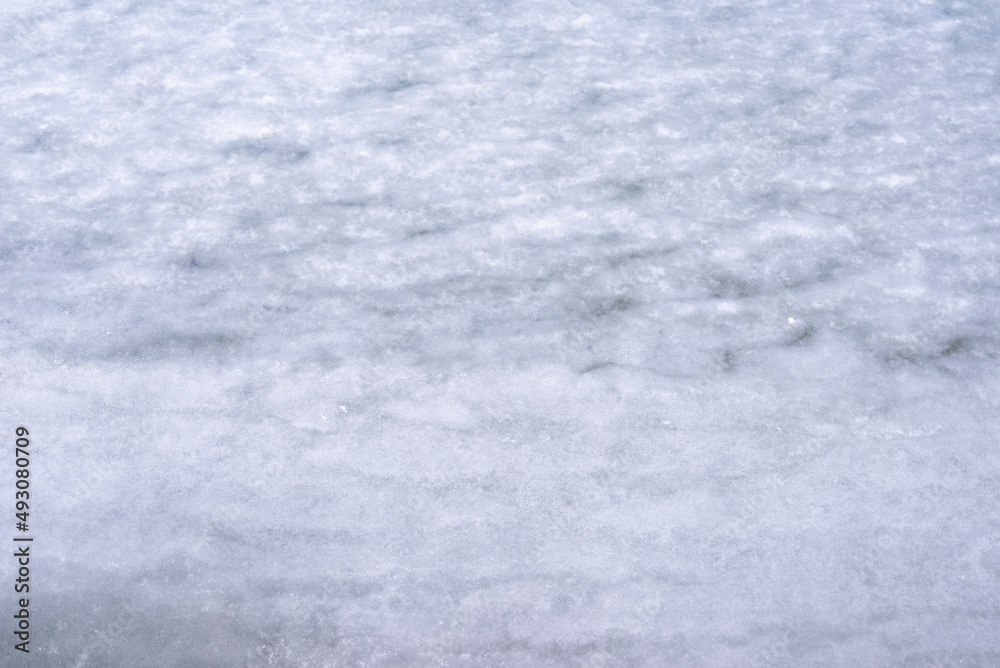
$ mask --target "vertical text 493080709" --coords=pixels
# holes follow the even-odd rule
[[[16,429],[15,461],[16,465],[15,480],[15,507],[16,529],[22,534],[14,537],[15,547],[14,554],[17,564],[17,575],[14,585],[14,592],[22,596],[17,602],[18,611],[14,616],[15,622],[14,635],[19,642],[15,642],[15,649],[29,654],[30,629],[29,609],[30,559],[30,549],[33,538],[26,535],[29,530],[28,520],[29,516],[29,475],[29,445],[29,430],[22,426]]]

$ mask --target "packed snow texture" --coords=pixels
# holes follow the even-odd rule
[[[13,652],[13,549],[3,557],[3,665],[98,667],[185,666],[1000,666],[1000,347],[1000,6],[992,0],[768,0],[731,4],[711,0],[385,1],[5,0],[0,15],[0,420],[9,446],[20,423],[32,429],[32,655]],[[13,529],[11,452],[2,497]]]

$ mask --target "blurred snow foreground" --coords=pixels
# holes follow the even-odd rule
[[[34,430],[32,655],[14,654],[4,583],[3,665],[68,666],[913,666],[1000,665],[1000,503],[998,332],[1000,321],[1000,5],[990,0],[763,1],[333,2],[7,0],[0,11],[0,408],[8,446],[19,423]],[[4,549],[3,583],[14,577],[12,550]]]

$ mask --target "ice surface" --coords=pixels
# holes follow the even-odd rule
[[[4,666],[907,666],[1000,664],[1000,490],[998,344],[1000,309],[1000,6],[989,0],[758,1],[480,2],[6,0],[0,21],[0,425],[33,429],[36,556],[31,660],[14,655],[8,624],[0,626]],[[7,549],[0,580],[10,583],[15,566]]]

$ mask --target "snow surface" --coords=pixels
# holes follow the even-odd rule
[[[1000,346],[1000,5],[990,0],[759,1],[728,4],[712,0],[378,1],[6,0],[0,10],[0,419],[10,444],[19,423],[34,434],[32,655],[12,652],[12,549],[2,560],[4,666],[1000,666]],[[2,494],[10,507],[12,461],[8,454]]]

